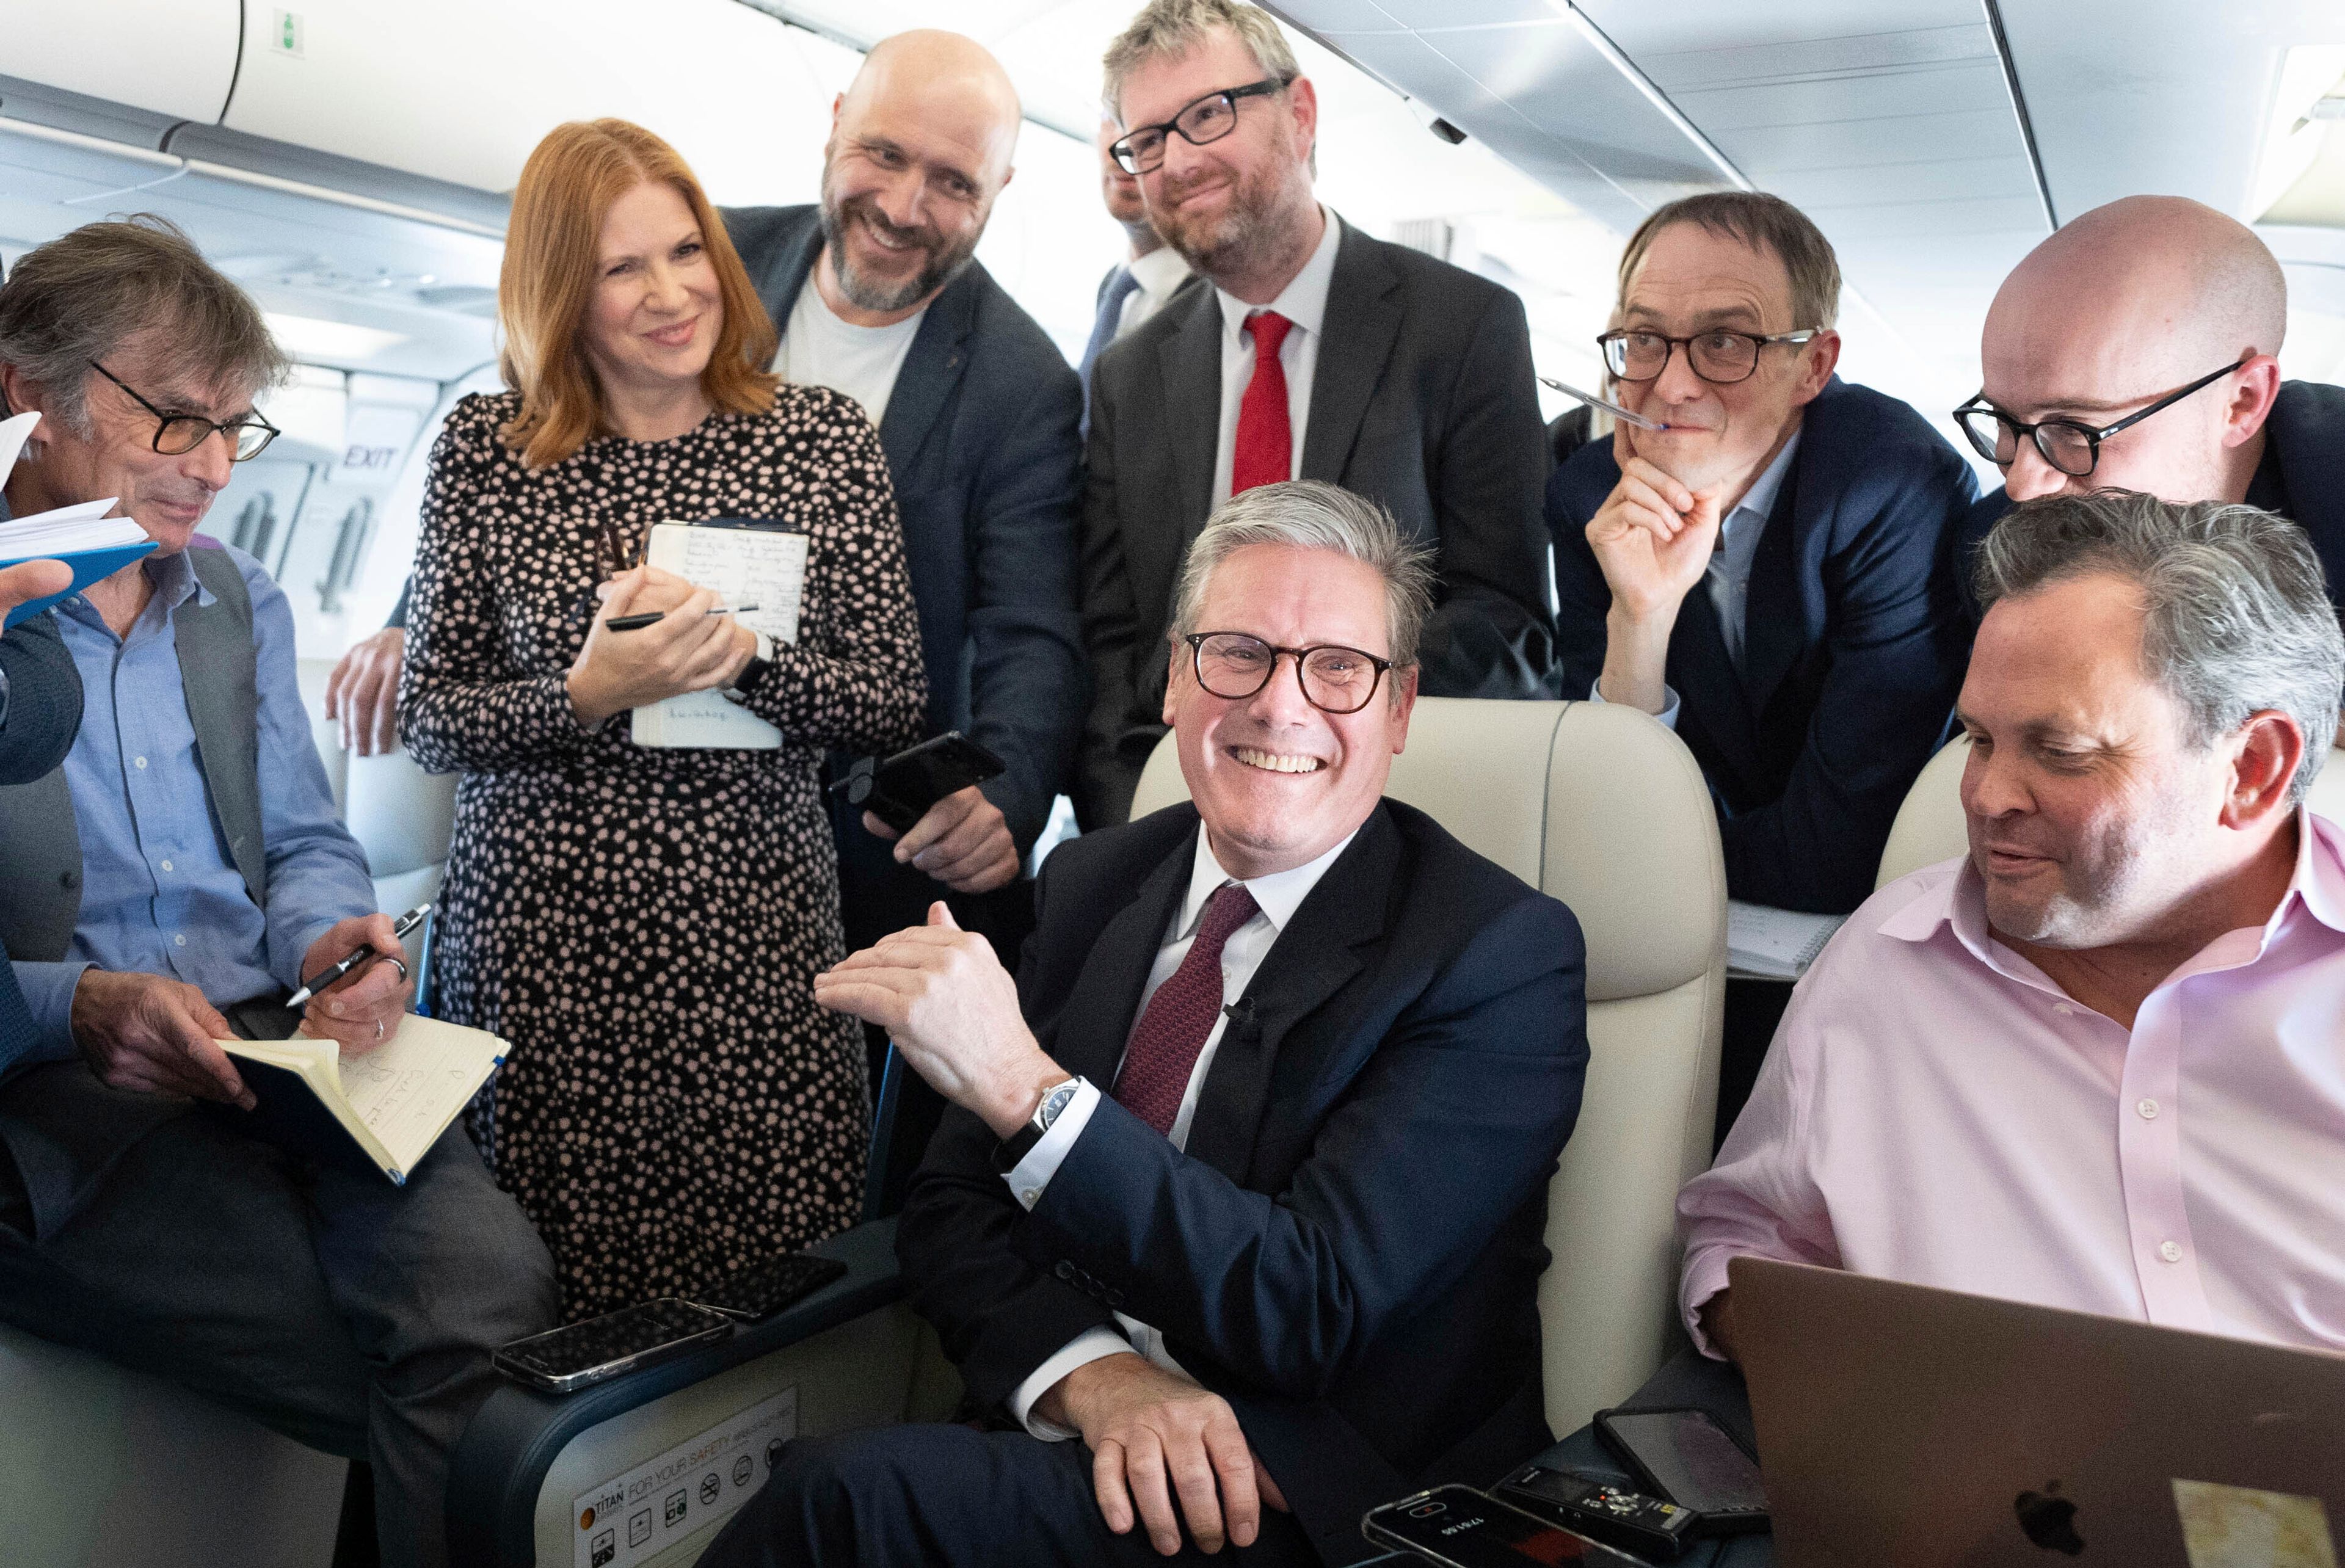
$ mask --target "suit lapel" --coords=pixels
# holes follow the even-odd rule
[[[1127,1038],[1136,1020],[1140,998],[1179,901],[1186,890],[1193,865],[1197,830],[1192,830],[1142,883],[1136,895],[1102,928],[1071,987],[1053,1036],[1051,1052],[1061,1067],[1111,1091]]]
[[[1400,850],[1399,833],[1381,805],[1297,909],[1237,1002],[1200,1091],[1185,1151],[1242,1185],[1246,1181],[1269,1097],[1274,1067],[1289,1036],[1364,967],[1359,947],[1381,936]]]
[[[1380,253],[1380,244],[1347,226],[1341,230],[1314,378],[1300,477],[1337,482],[1342,480],[1369,405],[1399,335],[1404,315],[1398,293],[1400,276]]]
[[[898,375],[878,432],[899,491],[927,440],[939,424],[939,414],[963,373],[969,359],[965,345],[973,325],[979,268],[973,264],[929,306]]]
[[[1221,387],[1222,317],[1218,293],[1209,285],[1197,289],[1178,330],[1163,340],[1158,350],[1163,414],[1178,483],[1177,492],[1170,501],[1179,525],[1165,535],[1180,541],[1172,556],[1176,569],[1180,554],[1203,528],[1212,507],[1219,431]]]
[[[757,293],[778,335],[787,332],[789,317],[820,253],[824,239],[817,208],[805,207],[803,221],[788,241],[775,248],[756,283]]]

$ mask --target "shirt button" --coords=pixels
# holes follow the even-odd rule
[[[176,934],[173,938],[176,946],[186,946],[186,938],[184,934]]]
[[[1041,1193],[1040,1189],[1029,1188],[1021,1190],[1020,1197],[1023,1203],[1030,1209],[1039,1203]]]
[[[2161,1243],[2158,1249],[2159,1256],[2168,1263],[2179,1263],[2183,1255],[2183,1249],[2177,1241],[2167,1240]]]
[[[134,758],[134,765],[138,769],[143,770],[147,767],[147,760],[143,755]]]
[[[161,861],[160,869],[168,874],[175,869],[172,861],[168,858]]]
[[[2062,1017],[2072,1016],[2075,1010],[2071,1005],[2066,1002],[2055,1003],[2054,1011]]]
[[[2156,1098],[2145,1098],[2138,1101],[2136,1108],[2138,1114],[2144,1119],[2154,1119],[2158,1116],[2160,1108]]]

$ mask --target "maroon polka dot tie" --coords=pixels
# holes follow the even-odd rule
[[[1155,991],[1132,1035],[1112,1097],[1161,1133],[1169,1135],[1198,1057],[1222,1008],[1224,990],[1222,955],[1227,937],[1259,911],[1253,896],[1241,884],[1225,883],[1210,896],[1193,944],[1173,974]]]

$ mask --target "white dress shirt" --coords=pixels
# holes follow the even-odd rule
[[[1135,1030],[1159,987],[1172,976],[1189,952],[1211,895],[1234,879],[1254,896],[1258,912],[1227,937],[1222,954],[1224,1008],[1243,996],[1263,960],[1309,892],[1356,835],[1351,835],[1316,858],[1293,869],[1249,880],[1232,878],[1214,858],[1201,826],[1187,894],[1172,918],[1144,988],[1132,1025]],[[1031,1434],[1047,1441],[1062,1441],[1078,1434],[1030,1414],[1037,1399],[1074,1370],[1108,1355],[1136,1351],[1165,1370],[1181,1372],[1156,1329],[1118,1311],[1122,1334],[1101,1328],[1085,1331],[1048,1359],[1012,1392],[1011,1411]],[[1087,1125],[1101,1098],[1101,1088],[1085,1082],[1049,1131],[1005,1179],[1022,1208],[1031,1210]],[[1196,1060],[1168,1136],[1174,1148],[1184,1149],[1198,1098],[1227,1024],[1226,1012],[1216,1017]]]
[[[1168,244],[1126,264],[1137,286],[1124,299],[1120,309],[1116,336],[1127,334],[1158,313],[1192,274],[1187,260]]]
[[[1705,573],[1704,585],[1717,612],[1722,638],[1738,670],[1741,667],[1746,642],[1748,585],[1759,541],[1798,450],[1802,434],[1796,431],[1721,522],[1718,544]],[[1665,707],[1657,718],[1673,731],[1680,713],[1679,693],[1665,684]],[[1602,703],[1599,676],[1589,700]]]
[[[771,369],[789,382],[827,386],[857,400],[876,429],[881,422],[895,383],[925,315],[925,309],[899,322],[877,329],[842,320],[820,296],[814,269],[810,269],[784,329]]]
[[[1252,334],[1244,329],[1248,317],[1260,310],[1274,311],[1293,323],[1281,346],[1280,362],[1286,379],[1292,440],[1290,478],[1300,473],[1316,362],[1323,336],[1333,272],[1343,225],[1333,210],[1322,206],[1325,228],[1319,246],[1284,290],[1268,305],[1252,306],[1218,288],[1215,291],[1223,317],[1220,413],[1213,503],[1217,508],[1232,492],[1234,440],[1243,399],[1253,376],[1255,359]]]

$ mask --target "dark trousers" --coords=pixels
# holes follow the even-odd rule
[[[1713,1151],[1722,1144],[1750,1096],[1794,988],[1792,984],[1771,980],[1731,978],[1727,982],[1723,1018],[1719,1098],[1715,1120]]]
[[[451,1128],[400,1188],[382,1177],[318,1168],[238,1131],[227,1117],[174,1115],[128,1146],[66,1220],[38,1241],[17,1167],[0,1150],[0,1316],[22,1330],[186,1386],[320,1451],[371,1462],[381,1562],[389,1568],[435,1568],[448,1562],[444,1505],[449,1452],[496,1380],[487,1356],[499,1344],[555,1324],[557,1305],[550,1258],[514,1203],[496,1189],[461,1129]],[[40,1069],[6,1091],[37,1093],[79,1066]],[[90,1085],[85,1104],[120,1099]]]
[[[1158,1556],[1142,1527],[1119,1537],[1101,1520],[1092,1488],[1091,1452],[1078,1440],[1047,1444],[1020,1431],[980,1431],[954,1423],[896,1427],[790,1444],[762,1490],[731,1521],[701,1559],[701,1568],[846,1568],[850,1565],[941,1564],[952,1568],[1087,1568],[1095,1564],[1210,1563],[1305,1568],[1319,1562],[1303,1529],[1292,1517],[1264,1507],[1261,1533],[1254,1545],[1207,1558],[1188,1541],[1173,1559]]]

